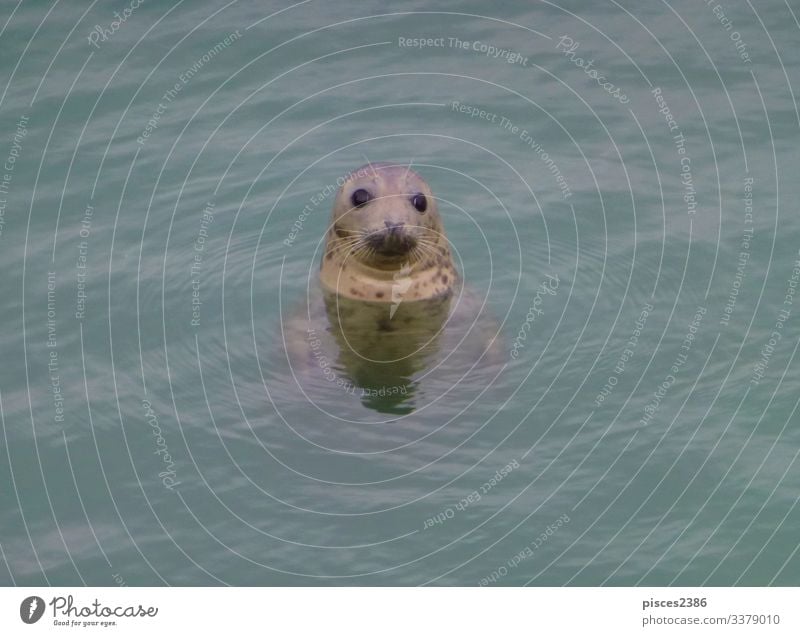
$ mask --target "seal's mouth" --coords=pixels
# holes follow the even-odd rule
[[[403,224],[394,224],[386,222],[387,228],[372,232],[365,237],[365,243],[371,250],[375,254],[387,259],[395,259],[407,256],[417,245],[417,239],[404,228]]]

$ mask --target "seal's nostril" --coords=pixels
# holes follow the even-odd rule
[[[391,232],[395,231],[401,228],[404,224],[401,222],[394,222],[386,220],[384,222],[387,229]]]

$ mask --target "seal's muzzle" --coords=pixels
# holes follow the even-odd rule
[[[369,246],[377,253],[388,258],[393,258],[405,256],[416,247],[417,241],[415,237],[411,234],[402,222],[398,222],[384,221],[386,228],[372,232],[367,236],[366,241]]]

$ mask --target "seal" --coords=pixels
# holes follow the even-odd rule
[[[496,352],[494,323],[482,319],[483,303],[465,287],[453,259],[436,200],[427,182],[406,164],[370,163],[349,174],[336,193],[319,272],[319,290],[310,289],[306,311],[284,323],[282,334],[294,379],[304,385],[304,393],[318,395],[312,385],[335,386],[355,396],[359,391],[365,406],[383,412],[399,414],[413,411],[423,385],[427,394],[436,384],[429,371],[436,368],[439,378],[452,377],[455,383],[465,369],[473,369],[478,361]],[[318,399],[329,402],[330,394]]]
[[[397,303],[400,294],[403,301],[427,300],[450,294],[460,281],[434,197],[426,181],[408,166],[386,163],[364,165],[351,174],[337,191],[320,271],[322,287],[345,298],[382,303]]]

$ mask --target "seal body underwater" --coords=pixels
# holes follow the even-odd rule
[[[454,378],[479,362],[497,358],[498,346],[493,322],[484,321],[483,300],[463,286],[433,193],[424,179],[407,165],[371,162],[350,174],[336,194],[321,263],[318,292],[312,289],[302,318],[291,319],[283,330],[287,356],[297,378],[305,371],[367,398],[363,403],[390,412],[402,405],[412,410],[419,386],[428,382],[437,369],[450,369]]]

